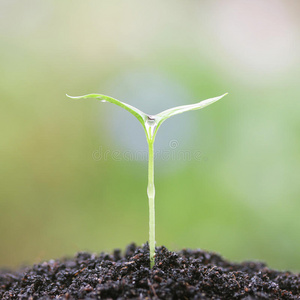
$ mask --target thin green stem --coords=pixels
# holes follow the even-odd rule
[[[149,139],[148,142],[149,155],[148,158],[148,184],[147,191],[149,203],[149,240],[150,260],[150,268],[154,267],[155,259],[155,206],[155,196],[154,175],[154,139]]]

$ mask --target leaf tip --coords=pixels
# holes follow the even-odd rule
[[[78,99],[82,97],[79,96],[71,96],[67,94],[66,95],[67,97],[73,99]]]
[[[227,92],[222,95],[216,98],[218,98],[218,100],[219,100],[226,96],[227,94],[228,96],[228,92]]]
[[[224,93],[223,95],[219,96],[220,98],[220,99],[226,96],[227,94],[228,96],[228,92]]]

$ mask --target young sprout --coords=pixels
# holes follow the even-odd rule
[[[158,129],[164,121],[172,116],[188,111],[201,109],[219,100],[227,94],[227,93],[217,97],[208,99],[194,104],[175,107],[164,111],[155,115],[149,115],[134,107],[108,96],[99,94],[90,94],[82,96],[74,97],[67,95],[69,98],[76,99],[88,99],[93,98],[101,101],[102,102],[108,102],[113,103],[125,109],[137,118],[144,128],[147,140],[149,153],[148,158],[148,182],[147,191],[149,203],[149,239],[150,261],[150,268],[154,267],[155,259],[155,204],[154,167],[154,141]]]

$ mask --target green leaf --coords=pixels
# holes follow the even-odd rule
[[[122,102],[118,100],[108,96],[99,94],[87,94],[89,95],[77,96],[71,96],[67,95],[67,97],[74,99],[89,99],[91,98],[99,100],[102,102],[109,102],[117,105],[127,110],[128,111],[138,119],[145,129],[145,123],[148,117],[147,114],[146,114],[140,110],[128,104]]]
[[[99,100],[102,102],[109,102],[117,105],[127,110],[138,119],[143,126],[145,131],[148,142],[154,139],[157,131],[160,126],[164,121],[172,116],[188,111],[197,110],[205,107],[219,100],[224,97],[227,93],[218,97],[207,99],[197,103],[189,105],[178,106],[164,111],[156,115],[149,115],[134,107],[130,105],[108,96],[99,94],[90,94],[82,96],[75,96],[75,97],[67,95],[69,98],[76,99],[89,99],[91,98]]]
[[[159,127],[164,121],[172,116],[185,112],[195,110],[201,109],[219,100],[228,94],[229,93],[226,93],[222,95],[221,96],[208,99],[199,102],[194,104],[179,106],[166,110],[160,113],[155,116],[158,122],[154,133],[154,136]]]

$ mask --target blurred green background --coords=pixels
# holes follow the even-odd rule
[[[133,241],[140,245],[148,240],[147,161],[136,154],[146,153],[146,141],[142,127],[131,115],[116,106],[95,101],[77,101],[68,99],[64,94],[79,95],[90,93],[108,94],[152,114],[176,105],[188,104],[230,92],[223,100],[203,110],[177,116],[167,121],[158,132],[156,150],[158,154],[155,166],[156,178],[156,245],[164,245],[173,250],[184,248],[201,248],[220,253],[230,260],[264,260],[270,267],[300,271],[300,107],[299,94],[300,64],[300,40],[299,1],[274,0],[152,1],[102,1],[0,0],[0,121],[1,127],[0,198],[0,267],[13,267],[68,255],[85,250],[98,252],[121,248]],[[192,159],[185,159],[180,153],[192,153]]]

